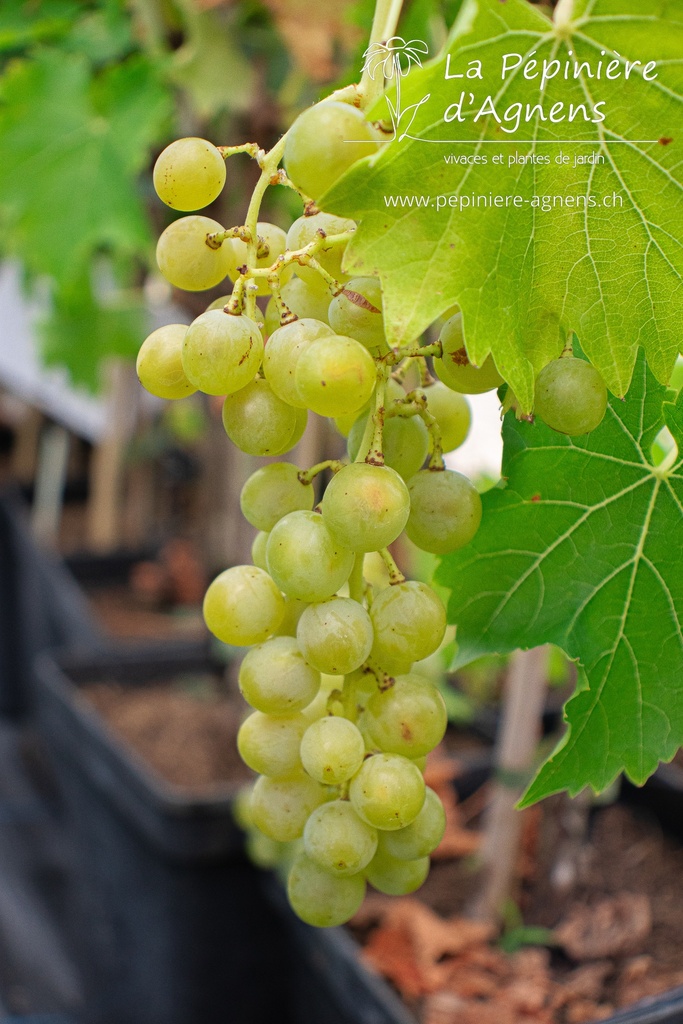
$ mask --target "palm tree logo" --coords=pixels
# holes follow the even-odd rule
[[[396,79],[396,93],[395,104],[386,96],[394,132],[398,137],[400,123],[403,117],[412,111],[412,116],[406,130],[400,135],[400,139],[406,138],[419,107],[429,99],[429,94],[417,103],[402,109],[401,102],[401,79],[408,74],[412,66],[422,67],[421,55],[428,54],[428,46],[424,41],[415,39],[408,42],[400,36],[395,36],[384,42],[374,43],[365,50],[362,73],[367,73],[373,81],[376,75],[381,72],[383,78],[390,81]]]

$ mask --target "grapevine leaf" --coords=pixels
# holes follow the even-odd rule
[[[569,439],[539,423],[518,423],[510,412],[504,422],[506,485],[483,494],[484,514],[481,529],[469,547],[443,558],[436,580],[452,589],[448,618],[457,623],[458,661],[461,665],[483,654],[554,643],[582,665],[586,679],[564,709],[568,729],[561,744],[534,780],[525,798],[527,803],[565,788],[573,795],[588,785],[600,792],[622,771],[640,785],[662,760],[670,760],[683,740],[683,393],[675,405],[664,401],[667,392],[655,379],[640,356],[627,402],[611,398],[604,421],[591,435]],[[673,465],[652,468],[649,451],[665,419],[678,445]]]
[[[322,200],[325,209],[360,220],[360,228],[346,253],[349,272],[380,275],[391,342],[412,340],[455,302],[462,308],[468,354],[477,365],[491,352],[525,411],[532,409],[534,374],[561,350],[564,336],[572,329],[616,396],[627,392],[639,346],[644,348],[656,378],[668,382],[680,342],[683,301],[682,179],[683,113],[683,28],[680,0],[651,0],[645,11],[641,0],[567,0],[557,8],[572,18],[557,27],[525,0],[465,0],[443,59],[413,71],[402,83],[403,108],[430,95],[418,112],[408,138],[394,140],[350,170]],[[528,59],[588,61],[595,77],[556,75],[541,92],[538,79],[527,79],[521,70],[501,78],[503,54],[518,53]],[[649,81],[638,71],[625,80],[625,61],[657,61],[657,78]],[[537,108],[528,123],[502,120],[515,103]],[[621,61],[621,77],[597,79],[597,62]],[[488,196],[521,197],[519,207],[473,205]],[[463,93],[465,121],[444,122],[445,112]],[[449,56],[451,74],[466,75],[471,61],[481,60],[483,78],[445,78]],[[574,120],[551,121],[549,112],[560,102],[566,118],[571,104],[579,111]],[[490,95],[501,123],[490,113],[473,120]],[[529,155],[549,163],[510,163],[510,159]],[[605,121],[592,123],[593,108],[601,102]],[[486,160],[477,164],[447,162],[449,157]],[[601,162],[574,165],[593,154]],[[471,198],[469,209],[448,206]],[[385,103],[372,112],[386,118]],[[438,210],[437,196],[447,204]]]

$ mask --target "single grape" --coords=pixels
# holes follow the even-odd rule
[[[346,283],[342,292],[333,298],[329,305],[328,318],[330,325],[337,334],[353,337],[375,355],[388,350],[385,336],[381,286],[378,278],[368,277],[356,277]]]
[[[454,451],[462,445],[468,436],[471,423],[471,413],[469,405],[465,397],[461,394],[449,388],[439,380],[425,389],[425,393],[427,400],[428,410],[436,419],[441,435],[441,446],[444,453]]]
[[[187,325],[172,324],[157,329],[146,338],[141,347],[137,357],[136,368],[138,377],[143,387],[152,394],[162,399],[178,399],[194,393],[197,389],[187,378],[183,369],[181,355],[183,340],[187,331]]]
[[[284,163],[288,176],[305,195],[315,200],[319,199],[349,167],[362,157],[375,153],[379,149],[378,135],[358,108],[341,102],[326,100],[308,108],[298,117],[288,132],[284,153]]]
[[[296,441],[292,442],[298,423],[298,410],[282,401],[272,390],[270,384],[264,378],[256,378],[241,389],[227,396],[222,408],[222,422],[228,437],[241,451],[254,456],[271,456],[281,453],[283,449],[289,450]]]
[[[171,208],[182,211],[199,210],[213,202],[222,191],[226,178],[225,160],[217,148],[205,139],[191,137],[175,141],[165,148],[156,161],[153,172],[153,184],[159,198]]]
[[[296,637],[297,629],[299,620],[302,614],[309,605],[305,602],[285,595],[285,611],[282,622],[274,634],[278,636]]]
[[[243,831],[253,828],[253,823],[251,817],[251,797],[253,789],[253,783],[248,783],[241,786],[233,800],[232,807],[233,818]]]
[[[328,704],[331,693],[340,687],[338,677],[322,674],[321,679],[321,685],[316,697],[301,713],[310,724],[329,714]]]
[[[353,220],[339,217],[324,212],[320,212],[312,216],[303,216],[294,221],[287,234],[287,249],[292,250],[301,249],[322,235],[329,236],[341,234],[355,229],[356,225]],[[313,255],[317,262],[333,277],[337,280],[343,279],[342,262],[347,243],[335,245],[325,245]],[[329,296],[326,283],[317,270],[308,266],[297,266],[296,275],[311,288],[324,293],[329,303]]]
[[[391,856],[400,860],[414,860],[429,856],[440,844],[446,829],[446,814],[440,799],[435,791],[427,787],[423,807],[411,824],[400,830],[382,833],[382,849]]]
[[[325,870],[338,877],[347,877],[362,871],[372,859],[377,849],[378,840],[377,831],[360,819],[350,803],[344,800],[336,800],[320,806],[313,811],[304,828],[304,848],[307,856]]]
[[[468,478],[454,471],[421,470],[407,482],[410,495],[410,514],[406,527],[406,532],[411,541],[423,550],[438,554],[443,554],[461,547],[468,543],[476,534],[481,520],[482,510],[481,499],[475,487]]]
[[[374,693],[365,710],[365,722],[368,733],[380,750],[401,755],[413,759],[427,754],[442,741],[447,725],[447,715],[445,703],[439,691],[427,680],[415,674],[396,676],[394,684],[387,689]]]
[[[337,416],[361,409],[373,393],[376,380],[375,362],[367,349],[354,339],[328,333],[328,337],[320,337],[304,348],[297,361],[294,380],[300,400],[309,408],[323,416]]]
[[[221,641],[238,646],[246,646],[262,642],[278,628],[284,616],[285,606],[284,598],[268,573],[255,566],[239,565],[226,570],[213,580],[206,592],[203,607],[204,618],[208,629]]]
[[[202,291],[217,285],[227,276],[231,253],[221,245],[216,249],[207,243],[207,235],[224,230],[218,222],[200,215],[192,215],[175,220],[163,232],[158,241],[156,252],[157,263],[162,275],[173,285],[186,291]]]
[[[284,454],[294,449],[301,439],[305,431],[307,425],[308,413],[306,409],[297,408],[295,411],[296,414],[294,431],[290,438],[285,442],[281,448],[274,452],[275,455],[279,455]]]
[[[386,465],[394,470],[405,480],[414,475],[422,466],[428,453],[430,442],[429,434],[423,420],[419,416],[407,417],[393,416],[385,420],[383,432],[383,452]],[[356,458],[362,442],[369,414],[367,411],[356,419],[348,435],[347,451],[352,462]]]
[[[299,471],[297,466],[286,462],[268,464],[258,469],[245,482],[240,495],[240,505],[242,513],[249,523],[259,530],[269,532],[282,517],[290,512],[300,510],[311,511],[314,503],[314,491],[311,483],[303,484],[299,481]]]
[[[356,601],[343,597],[333,597],[327,601],[309,605],[300,618],[297,630],[297,639],[308,662],[322,672],[334,675],[344,675],[357,669],[368,657],[373,641],[373,632],[370,617],[364,607]]]
[[[225,294],[212,301],[207,307],[205,311],[206,312],[219,309],[224,311],[224,308],[231,298],[231,294]]]
[[[258,222],[257,227],[257,233],[261,242],[265,243],[268,248],[268,255],[256,258],[255,268],[270,268],[279,256],[286,251],[286,233],[276,225],[266,222]],[[234,283],[240,276],[240,268],[247,266],[248,254],[248,244],[238,238],[227,239],[223,244],[229,254],[227,274]],[[270,288],[266,278],[254,278],[253,280],[257,285],[256,295],[270,295]],[[293,273],[293,267],[286,267],[281,274],[279,280],[283,283],[289,280]]]
[[[189,327],[183,341],[182,358],[183,368],[189,380],[204,393],[212,395],[224,395],[231,394],[245,387],[256,375],[263,357],[263,340],[257,325],[249,318],[243,315],[235,316],[218,309],[200,315]]]
[[[279,520],[271,530],[266,550],[268,569],[276,583],[285,594],[308,602],[328,600],[347,581],[354,563],[354,554],[337,543],[328,530],[321,516],[315,512],[294,511]]]
[[[265,870],[276,868],[281,863],[287,846],[271,839],[256,829],[251,829],[248,834],[245,841],[245,851],[250,861],[255,865]]]
[[[367,879],[374,888],[387,895],[406,895],[415,891],[424,883],[429,872],[430,864],[429,856],[414,860],[404,860],[393,857],[382,848],[378,847],[377,852],[365,871]]]
[[[254,565],[267,572],[267,566],[265,558],[265,552],[268,536],[268,532],[261,531],[256,536],[252,544],[251,551],[252,561]]]
[[[595,429],[603,419],[607,406],[607,391],[605,383],[599,372],[589,362],[570,356],[553,360],[542,369],[537,378],[535,390],[535,413],[552,429],[570,436],[584,435]]]
[[[387,671],[393,674],[404,670],[407,665],[427,657],[439,648],[446,630],[446,613],[442,602],[432,589],[424,583],[415,581],[405,581],[386,588],[375,596],[370,611],[374,634],[372,658]]]
[[[443,326],[439,338],[443,347],[443,358],[435,358],[433,362],[435,371],[442,382],[455,391],[466,394],[476,394],[486,392],[503,384],[503,379],[498,372],[491,356],[487,357],[481,367],[475,367],[467,357],[462,326],[462,314],[458,312],[447,320]]]
[[[358,911],[364,899],[366,886],[365,880],[361,874],[344,877],[335,876],[322,868],[308,857],[305,853],[301,853],[296,858],[290,870],[287,886],[288,898],[292,908],[300,919],[309,924],[318,927],[332,927],[344,924]]]
[[[349,791],[351,802],[361,818],[376,829],[391,830],[403,828],[416,818],[423,805],[425,797],[425,783],[419,768],[406,758],[397,754],[379,753],[368,757],[351,781]]]
[[[282,400],[295,407],[306,408],[306,403],[299,394],[295,382],[295,374],[298,362],[302,354],[316,339],[330,336],[330,328],[325,322],[303,318],[278,329],[269,337],[263,360],[263,371],[273,390]]]
[[[320,686],[320,673],[306,662],[296,640],[292,637],[283,636],[272,638],[252,648],[241,663],[238,680],[240,690],[244,698],[250,706],[269,715],[291,714],[307,706],[314,698]]]
[[[301,738],[308,724],[302,715],[271,716],[256,710],[244,720],[237,734],[237,747],[242,759],[248,767],[262,775],[274,777],[283,777],[302,770],[299,752]]]
[[[295,274],[281,290],[282,299],[289,310],[299,319],[314,319],[327,324],[327,318],[330,296],[327,290],[323,291],[312,288]],[[280,317],[274,297],[270,299],[266,308],[266,332],[269,336],[280,327]]]
[[[326,800],[326,792],[322,787],[307,775],[302,773],[279,778],[260,776],[254,786],[251,802],[251,815],[254,826],[266,835],[279,842],[290,842],[302,836],[306,821],[315,808]]]
[[[365,463],[353,463],[341,469],[332,479],[327,488],[322,501],[322,516],[331,533],[344,547],[356,552],[380,550],[393,542],[404,529],[410,510],[408,489],[401,477],[389,467],[372,465]]]
[[[364,416],[372,411],[371,406],[374,406],[374,402],[368,401],[362,410],[334,418],[335,425],[339,431],[343,436],[348,437],[352,428],[359,418]],[[386,383],[385,399],[385,403],[388,408],[393,401],[405,398],[406,393],[401,384],[391,378]],[[357,444],[360,445],[360,438]]]
[[[301,741],[300,754],[303,765],[308,774],[318,782],[328,785],[339,785],[355,775],[361,766],[365,755],[365,747],[362,735],[354,723],[345,718],[334,716],[326,716],[314,721],[306,731]]]

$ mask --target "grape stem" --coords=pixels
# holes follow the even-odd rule
[[[375,10],[369,43],[369,47],[376,43],[386,42],[390,38],[395,35],[403,3],[403,0],[376,0]],[[363,73],[358,90],[360,97],[360,106],[362,110],[368,109],[377,101],[384,91],[384,76],[376,73],[374,79],[367,68]]]
[[[393,366],[401,363],[404,359],[409,358],[432,356],[439,358],[443,356],[443,350],[441,342],[437,341],[435,343],[423,346],[413,344],[405,346],[400,346],[393,348],[385,355],[381,357],[382,361],[388,366]]]
[[[244,276],[255,278],[261,278],[266,277],[270,283],[274,274],[279,278],[286,268],[293,265],[307,266],[317,271],[323,277],[333,295],[339,294],[343,289],[343,284],[337,280],[325,270],[315,258],[316,254],[323,249],[328,249],[338,245],[346,244],[354,234],[354,229],[332,235],[327,235],[322,231],[317,232],[316,236],[310,243],[298,250],[291,250],[280,256],[271,267],[265,268],[250,267]]]
[[[349,597],[361,604],[363,603],[364,581],[363,571],[364,557],[363,553],[358,553],[355,557],[353,568],[348,581],[349,591]]]
[[[329,459],[317,464],[307,470],[300,471],[298,474],[298,480],[303,485],[310,485],[316,476],[325,470],[330,469],[335,473],[339,472],[345,464],[340,460]]]
[[[233,146],[220,146],[216,147],[223,158],[226,159],[234,155],[241,153],[246,153],[256,160],[262,152],[257,143],[244,143],[244,144]]]
[[[206,235],[206,244],[213,249],[219,249],[224,241],[235,238],[249,244],[252,240],[245,226],[238,226],[219,232],[213,232]],[[262,259],[270,255],[270,249],[266,241],[261,237],[257,235],[257,258]]]
[[[427,404],[427,397],[420,388],[406,394],[405,399],[396,401],[386,413],[388,417],[396,416],[407,417],[418,415],[423,421],[430,435],[432,446],[432,453],[428,465],[429,470],[445,470],[445,463],[443,458],[441,430],[435,417],[429,412]]]
[[[388,367],[380,364],[378,368],[378,376],[375,394],[375,406],[373,415],[369,417],[356,461],[363,461],[371,465],[384,466],[383,441],[387,379],[389,374]],[[363,450],[367,451],[364,458],[360,457]]]
[[[261,174],[256,184],[250,200],[245,221],[244,227],[249,236],[247,244],[247,273],[250,274],[255,266],[258,256],[258,235],[257,230],[258,218],[263,197],[273,177],[277,176],[279,164],[284,152],[287,135],[286,133],[266,155],[260,151],[256,158],[261,169]],[[256,296],[255,291],[247,290],[246,303],[246,314],[253,319],[256,308]]]
[[[387,568],[389,575],[389,581],[390,585],[396,585],[406,581],[406,577],[403,575],[389,551],[388,548],[384,548],[379,552]]]

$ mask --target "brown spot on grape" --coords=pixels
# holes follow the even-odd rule
[[[404,740],[409,741],[412,739],[413,735],[412,729],[410,727],[407,722],[402,722],[401,727],[401,735]]]
[[[470,362],[467,356],[466,349],[463,347],[451,353],[451,359],[456,365],[460,366],[464,366],[469,365]]]
[[[376,307],[366,298],[361,293],[345,288],[344,287],[342,294],[346,296],[349,301],[360,308],[365,309],[372,313],[380,314],[381,310]]]

